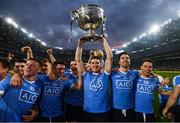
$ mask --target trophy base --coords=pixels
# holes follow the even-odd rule
[[[92,36],[87,35],[82,37],[81,36],[81,40],[83,40],[91,42],[98,41],[96,40],[100,39],[100,36],[96,35],[90,35]]]

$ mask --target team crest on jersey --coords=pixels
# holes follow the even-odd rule
[[[32,86],[30,86],[30,90],[33,91],[35,91],[35,88]]]
[[[62,88],[60,87],[58,87],[46,86],[44,90],[44,94],[47,95],[55,96],[59,96],[62,91]]]
[[[137,90],[138,92],[152,94],[153,92],[153,86],[149,85],[141,84],[137,84]]]
[[[21,101],[34,104],[37,99],[39,95],[39,94],[29,91],[22,89],[21,89],[19,97],[19,101],[20,99]]]
[[[133,85],[132,81],[130,80],[117,80],[116,83],[116,88],[121,89],[132,89]]]
[[[94,91],[97,91],[102,89],[103,87],[102,79],[101,81],[100,79],[96,81],[94,80],[90,82],[90,87],[89,88]]]

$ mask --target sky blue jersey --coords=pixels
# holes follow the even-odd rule
[[[154,113],[153,103],[154,101],[154,96],[153,94],[156,89],[158,89],[159,85],[159,82],[157,78],[153,77],[146,78],[142,77],[140,77],[137,82],[136,88],[135,99],[135,111],[143,113]]]
[[[138,71],[128,70],[130,71],[124,72],[119,72],[121,71],[113,72],[111,73],[112,89],[112,99],[111,97],[112,103],[112,108],[120,110],[132,109],[134,108],[135,96],[134,98],[135,92],[135,86],[136,82],[139,77],[139,75]]]
[[[109,111],[110,108],[109,103],[109,90],[108,92],[109,86],[109,73],[105,72],[99,73],[85,72],[83,76],[84,82],[84,99],[83,110],[90,113],[101,113]]]

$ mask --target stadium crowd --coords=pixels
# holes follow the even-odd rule
[[[168,78],[164,79],[159,75],[153,73],[153,61],[149,59],[145,59],[141,62],[138,70],[134,70],[130,68],[131,62],[129,54],[125,52],[120,53],[116,64],[119,64],[118,68],[112,68],[113,64],[113,54],[108,43],[107,39],[102,36],[99,36],[97,41],[101,42],[105,52],[105,56],[101,50],[96,50],[90,53],[90,57],[87,63],[82,61],[83,47],[87,41],[80,38],[78,41],[74,59],[71,59],[69,63],[70,68],[68,69],[64,61],[57,61],[53,54],[52,49],[47,49],[48,58],[44,57],[44,60],[40,62],[34,55],[33,51],[33,47],[25,46],[20,49],[22,50],[16,52],[23,52],[26,57],[18,60],[13,60],[14,56],[12,53],[8,53],[7,59],[0,59],[0,122],[23,122],[25,121],[48,122],[103,122],[155,122],[156,118],[153,105],[155,92],[159,93],[162,100],[160,101],[161,107],[160,111],[164,117],[166,117],[174,121],[180,121],[179,117],[180,115],[180,101],[179,97],[180,91],[180,76],[176,76],[173,81],[173,87],[168,86]],[[9,63],[13,64],[13,70],[9,70]]]

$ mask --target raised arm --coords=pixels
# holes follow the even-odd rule
[[[82,74],[84,70],[84,66],[82,62],[76,62],[77,66],[78,76],[78,81],[75,83],[74,84],[71,88],[72,89],[81,90],[82,88],[83,83],[83,79]]]
[[[27,46],[23,47],[22,46],[21,50],[24,54],[25,52],[27,56],[27,60],[34,57],[33,56],[33,55],[31,47]]]
[[[80,62],[82,61],[82,52],[83,48],[82,48],[84,43],[87,41],[83,40],[80,38],[78,41],[78,42],[75,55],[75,61]]]
[[[8,62],[9,62],[13,59],[14,55],[15,54],[13,54],[10,52],[9,51],[7,58]]]
[[[172,92],[169,97],[166,105],[163,111],[163,116],[164,114],[165,118],[167,113],[169,108],[175,104],[180,94],[180,86],[175,86]]]
[[[111,72],[112,65],[113,59],[113,55],[110,47],[108,43],[106,38],[105,37],[101,37],[100,41],[102,41],[104,49],[106,54],[105,67],[105,71],[109,73]]]
[[[56,62],[56,60],[52,52],[52,49],[48,49],[47,52],[47,53],[52,64],[55,62]]]

